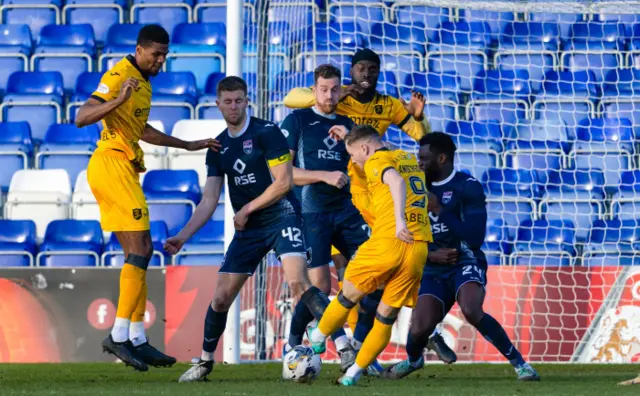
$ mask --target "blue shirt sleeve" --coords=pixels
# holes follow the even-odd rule
[[[298,118],[293,112],[284,119],[282,123],[280,128],[283,134],[287,141],[289,149],[293,151],[298,151],[298,144],[300,137],[300,131],[299,127]]]
[[[274,124],[265,127],[259,134],[258,140],[263,149],[267,161],[278,159],[283,156],[287,155],[290,161],[291,156],[289,149],[289,145],[285,136],[279,127]]]
[[[206,159],[207,173],[207,177],[223,177],[223,172],[220,165],[220,154],[210,148],[207,152]]]
[[[470,177],[463,183],[463,191],[461,201],[463,205],[461,219],[459,219],[455,212],[443,209],[439,215],[441,220],[449,229],[454,234],[462,241],[466,242],[469,247],[473,249],[480,249],[484,241],[486,233],[487,212],[486,207],[486,199],[482,185],[475,179]]]

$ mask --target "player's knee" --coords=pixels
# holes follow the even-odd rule
[[[126,258],[125,262],[128,264],[136,267],[146,271],[148,267],[150,260],[150,256],[143,256],[136,254],[130,253]]]
[[[375,318],[377,321],[385,325],[389,325],[390,326],[394,324],[397,319],[397,312],[393,312],[387,313],[377,312]]]
[[[303,279],[293,279],[288,281],[288,285],[290,290],[291,290],[292,294],[298,298],[306,291],[310,285],[310,284]]]
[[[480,321],[484,315],[482,307],[474,304],[460,304],[460,308],[465,318],[469,324],[473,325],[477,325]]]
[[[358,301],[354,301],[345,296],[342,290],[337,294],[337,299],[340,304],[347,309],[351,309],[355,307]]]
[[[236,296],[227,291],[222,290],[218,289],[215,294],[213,299],[211,305],[214,311],[219,312],[225,312],[229,310]]]

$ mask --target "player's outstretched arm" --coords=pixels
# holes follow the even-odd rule
[[[299,88],[294,88],[285,96],[284,101],[284,105],[289,108],[297,109],[302,108],[309,108],[315,105],[315,96],[310,88],[297,87]]]
[[[401,240],[409,243],[413,241],[413,234],[408,230],[405,217],[406,197],[406,185],[405,181],[399,173],[394,168],[387,168],[382,171],[381,176],[383,183],[389,186],[390,192],[393,200],[394,208],[394,212],[396,223],[396,237]]]
[[[76,126],[80,128],[100,121],[107,115],[116,109],[124,103],[130,98],[133,91],[138,85],[138,79],[130,78],[123,82],[119,89],[118,96],[110,100],[106,100],[103,96],[92,95],[80,108],[77,113],[75,122]],[[104,95],[108,95],[110,91],[106,84],[101,83],[97,92],[103,89],[107,93],[99,92]]]
[[[462,213],[462,220],[452,211],[444,209],[442,206],[438,205],[432,210],[449,229],[455,235],[461,240],[466,242],[469,247],[476,249],[480,249],[485,239],[486,231],[487,214],[485,196],[482,186],[476,179],[469,177],[465,182],[463,195],[461,198],[463,208]]]
[[[174,137],[157,130],[150,125],[146,124],[141,140],[154,145],[167,147],[171,147],[183,149],[190,151],[196,151],[211,148],[217,151],[221,144],[216,139],[206,139],[195,141],[185,141]]]
[[[398,100],[394,100],[393,106],[394,116],[394,123],[404,132],[415,140],[418,141],[424,136],[432,130],[429,123],[424,116],[424,107],[426,103],[426,100],[423,95],[417,92],[413,92],[410,101],[406,103],[403,99]]]
[[[339,171],[316,171],[293,167],[293,181],[296,186],[301,186],[318,183],[325,183],[340,189],[344,187],[348,184],[349,180],[348,176],[344,173]],[[295,158],[295,151],[291,151],[292,158]]]
[[[167,252],[173,255],[179,251],[187,240],[188,240],[201,228],[210,220],[217,206],[221,192],[223,181],[223,177],[215,176],[209,176],[206,181],[202,199],[196,208],[189,221],[177,235],[168,239],[164,247]]]

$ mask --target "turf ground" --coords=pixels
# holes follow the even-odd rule
[[[311,386],[282,381],[280,364],[256,365],[216,365],[208,383],[178,384],[177,379],[188,366],[181,364],[169,369],[152,369],[146,373],[139,373],[117,364],[77,364],[0,365],[0,395],[118,395],[122,396],[139,395],[199,395],[204,394],[227,395],[376,395],[518,395],[640,395],[640,385],[619,388],[616,383],[636,376],[639,370],[637,365],[535,365],[543,379],[538,383],[521,383],[516,381],[512,368],[507,365],[429,365],[423,370],[401,381],[388,381],[364,378],[356,388],[341,388],[333,384],[339,373],[337,366],[325,364],[320,377]]]

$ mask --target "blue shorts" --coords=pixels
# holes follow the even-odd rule
[[[329,264],[331,260],[331,245],[335,246],[345,257],[349,259],[353,256],[360,245],[369,239],[370,229],[357,209],[354,206],[350,205],[342,210],[320,213],[309,213],[303,214],[305,239],[310,252],[310,257],[309,268],[317,268]]]
[[[431,271],[425,271],[422,278],[420,288],[418,293],[419,297],[425,295],[430,295],[440,300],[443,304],[443,312],[445,316],[456,302],[458,292],[463,285],[470,282],[475,282],[485,287],[487,282],[486,281],[487,263],[482,261],[477,261],[466,264],[462,263],[438,273],[434,273]]]
[[[289,215],[282,218],[275,223],[263,228],[254,228],[236,232],[225,255],[224,260],[219,270],[220,273],[253,274],[263,258],[273,249],[280,260],[285,256],[294,256],[308,257],[302,228],[302,222],[299,216]]]

